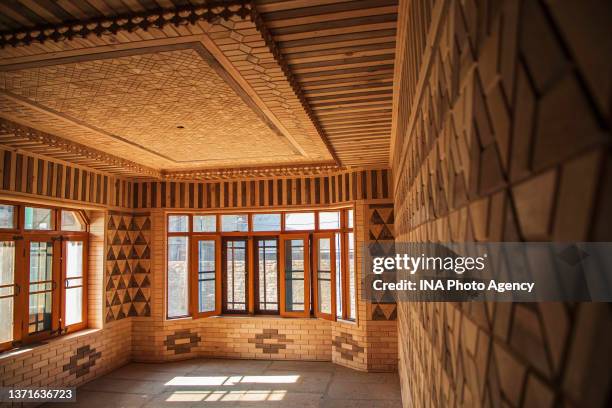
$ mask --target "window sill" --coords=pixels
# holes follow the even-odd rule
[[[91,329],[84,329],[71,333],[51,338],[38,342],[22,345],[5,351],[0,353],[0,361],[21,355],[22,354],[30,352],[40,347],[49,346],[67,341],[84,336],[90,335],[101,330],[97,328],[93,328]]]
[[[281,320],[313,320],[330,321],[325,319],[321,319],[313,316],[311,317],[285,317],[278,315],[255,314],[251,315],[245,314],[246,315],[236,314],[223,314],[221,315],[216,315],[205,317],[194,318],[190,316],[174,318],[170,319],[166,319],[166,322],[178,322],[190,320],[211,319],[258,319]],[[341,321],[344,322],[353,324],[356,322],[346,321]]]

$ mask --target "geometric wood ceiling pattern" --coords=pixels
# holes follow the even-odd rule
[[[238,161],[244,165],[296,162],[304,159],[299,151],[278,131],[274,130],[257,115],[201,55],[201,46],[198,50],[190,48],[178,50],[158,51],[115,57],[103,55],[98,59],[48,65],[0,72],[0,89],[5,92],[1,101],[2,110],[10,119],[28,121],[25,117],[11,116],[11,107],[37,107],[39,122],[52,132],[56,122],[68,120],[92,130],[86,134],[77,133],[65,134],[73,141],[93,147],[103,145],[108,153],[133,159],[158,168],[173,170],[199,166],[215,167],[232,165]],[[311,148],[311,154],[318,153]]]
[[[257,177],[257,167],[265,168],[268,174],[278,168],[298,174],[301,166],[311,173],[334,167],[388,165],[391,113],[393,61],[397,0],[369,0],[255,1],[255,8],[247,0],[213,1],[146,0],[88,1],[18,2],[0,5],[0,76],[0,116],[10,120],[153,168],[163,178],[208,178],[218,167],[222,174],[237,174],[239,168],[249,169],[246,177]],[[175,65],[165,71],[162,66]]]

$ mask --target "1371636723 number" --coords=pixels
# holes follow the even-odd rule
[[[7,387],[0,389],[0,401],[5,402],[26,402],[30,401],[45,402],[57,401],[61,402],[74,401],[76,394],[74,388],[59,388],[55,389],[51,388],[10,388]]]

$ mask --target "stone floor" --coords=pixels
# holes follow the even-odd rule
[[[77,389],[77,403],[54,404],[48,403],[44,407],[63,406],[95,408],[100,407],[240,407],[281,407],[304,408],[316,407],[361,408],[390,408],[401,407],[401,402],[398,375],[388,373],[363,373],[325,362],[309,362],[242,360],[201,359],[181,362],[154,364],[131,363]]]

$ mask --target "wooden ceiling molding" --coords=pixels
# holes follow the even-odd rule
[[[320,165],[287,166],[269,167],[248,167],[204,170],[195,170],[184,172],[166,172],[161,175],[161,179],[188,181],[203,181],[226,180],[253,179],[276,177],[291,177],[314,176],[325,175],[346,170],[347,169],[337,165],[320,164]]]
[[[0,118],[0,144],[14,149],[27,151],[44,156],[48,156],[108,173],[134,178],[160,178],[160,172],[129,160],[114,156],[93,148],[75,143],[44,132],[14,123]]]
[[[69,16],[69,21],[59,21],[52,17],[50,22],[44,20],[44,16],[52,16],[58,13],[51,9],[41,17],[40,9],[52,6],[48,4],[41,4],[38,8],[28,11],[28,5],[14,4],[5,4],[5,13],[11,10],[13,15],[26,14],[14,21],[9,14],[0,17],[0,28],[12,30],[0,32],[0,47],[26,45],[50,41],[59,42],[63,40],[71,40],[77,37],[85,38],[92,34],[99,37],[110,34],[115,35],[120,31],[133,32],[137,30],[147,31],[151,28],[163,29],[167,25],[175,25],[194,24],[199,21],[207,21],[211,22],[220,19],[227,20],[234,16],[239,16],[244,19],[250,14],[251,5],[249,0],[229,0],[225,1],[210,1],[197,5],[184,5],[166,9],[159,7],[145,9],[142,4],[139,4],[143,11],[121,11],[115,14],[109,4],[103,9],[111,15],[102,15],[94,9],[88,8],[88,12],[75,14],[75,9],[80,10],[77,4],[74,8],[66,8],[62,16]],[[29,23],[24,26],[18,24],[24,22]],[[88,2],[83,1],[81,6],[85,6]],[[56,4],[56,10],[62,4]]]
[[[335,171],[339,168],[388,165],[390,136],[393,64],[398,0],[310,0],[205,1],[186,6],[183,1],[105,0],[71,2],[21,2],[0,8],[0,117],[118,157],[128,157],[136,163],[159,173],[159,177],[195,180],[235,177],[281,176]],[[165,71],[160,66],[170,64],[175,68]]]

